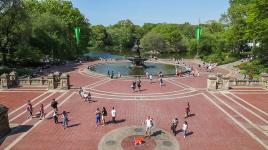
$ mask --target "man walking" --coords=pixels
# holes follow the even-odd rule
[[[182,128],[182,129],[184,137],[185,138],[187,134],[188,126],[188,124],[185,120],[183,125]]]
[[[116,115],[116,111],[114,107],[112,107],[111,114],[112,118],[112,122],[115,123],[116,123],[116,119],[115,121]]]
[[[54,112],[57,112],[58,110],[58,103],[54,98],[51,103],[51,107],[53,108]]]
[[[151,130],[153,126],[153,119],[149,116],[148,116],[144,123],[145,123],[146,127],[146,129],[145,136],[149,136],[150,138],[151,134]]]
[[[151,85],[152,83],[153,78],[152,74],[150,74],[149,78],[150,80]]]
[[[33,115],[33,108],[31,103],[29,99],[27,105],[27,111],[29,112],[29,116],[27,117],[29,120],[30,116],[32,119]]]
[[[178,118],[174,118],[171,123],[171,129],[174,135],[175,137],[176,135],[176,130],[178,123]]]

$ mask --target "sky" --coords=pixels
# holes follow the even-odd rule
[[[201,23],[211,20],[218,20],[223,13],[226,12],[229,6],[229,0],[71,0],[74,6],[79,9],[82,13],[89,21],[93,25],[97,25],[101,24],[106,26],[117,23],[119,21],[125,19],[129,19],[135,24],[142,25],[145,23],[181,23],[188,22],[192,24],[198,24],[199,17]]]

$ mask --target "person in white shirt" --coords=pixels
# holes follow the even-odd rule
[[[152,83],[153,78],[152,74],[149,75],[150,83]]]
[[[153,119],[149,116],[148,116],[144,123],[145,123],[146,127],[146,128],[145,136],[150,136],[151,134],[151,130],[153,126]]]
[[[114,107],[113,107],[111,111],[111,114],[113,123],[116,123],[116,119],[115,121],[116,115],[116,111]]]
[[[182,127],[183,135],[184,133],[184,139],[186,137],[188,128],[188,124],[185,120],[184,123]]]

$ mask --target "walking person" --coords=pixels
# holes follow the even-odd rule
[[[137,82],[137,86],[139,91],[141,90],[141,80],[138,80]]]
[[[188,118],[190,114],[190,105],[188,101],[186,108],[185,109],[185,118]]]
[[[39,119],[42,120],[43,117],[45,119],[44,107],[42,103],[40,106],[40,115]]]
[[[184,139],[187,135],[188,127],[188,125],[187,121],[184,121],[184,123],[182,127],[182,132],[183,130]]]
[[[107,111],[105,107],[102,107],[101,113],[102,125],[103,126],[105,126],[106,122]]]
[[[57,112],[58,110],[58,103],[54,98],[51,103],[51,107],[53,108],[54,112]]]
[[[65,128],[63,129],[68,128],[68,121],[69,123],[68,115],[66,111],[63,111],[62,114],[61,118],[62,116],[62,126]]]
[[[96,117],[96,128],[100,125],[101,119],[101,113],[99,108],[98,107],[95,113]]]
[[[112,122],[115,123],[116,123],[116,118],[115,120],[116,116],[116,111],[114,107],[112,107],[111,114],[112,118]]]
[[[160,87],[162,87],[164,85],[162,76],[160,79]]]
[[[54,123],[57,124],[58,124],[58,113],[55,111],[53,114]]]
[[[92,93],[88,92],[86,99],[89,103],[91,100],[91,94]]]
[[[149,79],[149,72],[146,72],[146,78]]]
[[[136,81],[133,81],[131,87],[134,93],[136,90]]]
[[[114,71],[112,71],[111,75],[111,79],[115,78],[114,77]]]
[[[145,136],[149,136],[150,137],[151,136],[151,132],[153,125],[153,119],[149,116],[148,116],[144,123],[145,123],[146,127],[146,129]]]
[[[29,99],[28,101],[27,106],[27,108],[26,108],[29,113],[28,117],[27,118],[28,120],[31,116],[32,119],[33,115],[33,108],[31,103]]]
[[[108,69],[107,74],[107,76],[110,77],[110,71]]]
[[[152,74],[150,74],[149,78],[150,80],[151,85],[153,81],[152,82],[153,78]]]
[[[84,94],[82,87],[80,87],[79,90],[79,94],[82,98],[83,96],[83,92]]]
[[[171,129],[174,135],[175,137],[176,135],[176,130],[178,123],[178,118],[174,118],[171,123]]]

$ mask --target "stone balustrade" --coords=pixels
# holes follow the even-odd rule
[[[214,75],[212,74],[208,76],[207,83],[207,89],[211,91],[220,90],[227,90],[231,88],[232,87],[262,87],[268,89],[268,74],[266,73],[262,73],[260,79],[261,80],[244,80],[230,79],[229,77],[225,76],[221,75],[223,74],[218,74]]]
[[[5,73],[0,76],[0,88],[3,89],[7,89],[12,87],[23,86],[47,86],[49,90],[50,89],[55,89],[68,90],[70,85],[69,79],[69,75],[64,73],[57,72],[49,74],[46,78],[42,77],[38,78],[31,78],[30,76],[26,78],[18,78],[16,72],[15,73],[14,71],[9,74],[7,74]]]

